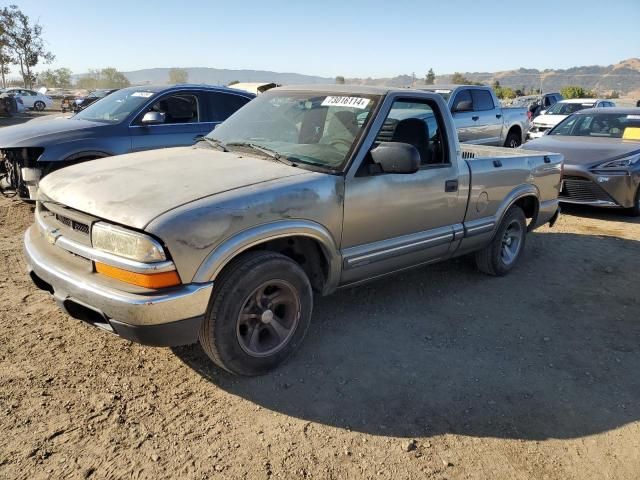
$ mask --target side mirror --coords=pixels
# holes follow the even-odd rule
[[[141,121],[142,125],[148,125],[161,124],[165,122],[165,114],[160,112],[154,111],[148,111],[143,117]]]
[[[467,112],[472,110],[473,109],[471,100],[465,100],[458,102],[455,106],[453,110],[454,114],[456,112]]]
[[[374,162],[380,166],[383,172],[387,173],[406,174],[411,174],[417,172],[420,167],[420,154],[416,148],[411,144],[395,142],[382,142],[370,152]]]

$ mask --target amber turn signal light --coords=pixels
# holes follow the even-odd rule
[[[98,262],[95,262],[95,268],[97,272],[109,277],[131,284],[146,288],[156,289],[179,285],[181,282],[178,272],[174,271],[146,274],[138,273],[125,270]]]

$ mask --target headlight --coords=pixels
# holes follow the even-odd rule
[[[597,166],[597,168],[622,168],[629,167],[636,164],[640,159],[640,155],[636,155],[638,156],[633,156],[627,157],[620,159],[606,162]]]
[[[91,235],[93,247],[102,251],[141,262],[149,263],[167,260],[162,246],[159,243],[149,236],[119,227],[114,225],[99,222],[93,225]]]

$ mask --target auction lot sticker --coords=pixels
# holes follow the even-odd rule
[[[350,107],[360,109],[365,109],[371,100],[359,97],[341,96],[327,96],[320,106],[328,106],[326,107],[337,106]]]

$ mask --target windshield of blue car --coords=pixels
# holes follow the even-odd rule
[[[566,103],[558,102],[546,110],[545,115],[569,115],[580,110],[593,107],[594,103]]]
[[[379,96],[373,95],[307,92],[281,92],[273,91],[262,94],[235,113],[206,137],[231,150],[256,147],[268,151],[293,163],[313,165],[332,170],[339,169],[346,163],[372,116],[372,112],[379,101]]]
[[[586,114],[581,114],[573,115],[565,119],[552,130],[548,135],[571,136],[617,138],[622,138],[626,129],[631,128],[636,129],[640,128],[640,115],[602,113]]]
[[[123,89],[98,100],[74,116],[73,118],[79,120],[85,120],[106,123],[115,124],[124,120],[157,93],[142,89]]]

